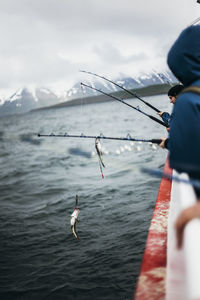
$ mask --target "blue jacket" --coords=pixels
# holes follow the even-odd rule
[[[173,110],[173,118],[170,123],[169,145],[168,146],[170,153],[170,166],[175,169],[181,172],[187,172],[191,176],[200,178],[200,95],[192,92],[187,92],[180,95],[177,100]],[[196,25],[185,29],[180,35],[170,50],[168,56],[168,64],[173,73],[185,87],[194,86],[200,87],[200,25]]]
[[[164,123],[168,126],[170,126],[170,122],[171,116],[168,112],[163,112],[162,116],[161,117]]]

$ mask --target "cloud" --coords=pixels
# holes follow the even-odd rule
[[[129,64],[129,63],[137,61],[137,62],[144,59],[147,59],[148,57],[146,54],[141,52],[134,55],[125,56],[121,53],[119,49],[115,47],[111,44],[109,43],[107,43],[99,47],[95,47],[94,52],[96,53],[100,60],[106,63],[118,65],[125,64]]]
[[[122,1],[108,0],[41,0],[0,0],[1,5],[0,16],[0,34],[1,38],[0,51],[0,66],[1,70],[0,85],[0,96],[2,89],[17,88],[30,84],[34,85],[61,86],[65,89],[75,82],[80,75],[77,70],[84,68],[111,75],[119,73],[129,74],[155,67],[161,67],[165,65],[165,58],[169,47],[183,28],[199,16],[200,5],[187,0],[162,1],[158,0],[126,0]]]

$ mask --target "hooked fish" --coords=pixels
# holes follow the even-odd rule
[[[102,176],[103,179],[104,177],[102,167],[102,166],[105,167],[105,166],[104,164],[101,155],[102,157],[102,152],[101,148],[100,139],[97,137],[95,140],[95,146],[99,159],[99,163],[100,169]]]
[[[100,139],[97,137],[95,140],[95,147],[99,158],[100,162],[101,163],[104,168],[106,166],[104,164],[101,155],[102,157],[102,152],[101,148]]]
[[[71,224],[71,229],[73,233],[76,238],[77,240],[78,238],[76,231],[76,223],[79,222],[78,217],[78,216],[80,212],[77,206],[78,206],[78,195],[76,195],[75,202],[75,208],[72,214],[71,215],[70,226]]]

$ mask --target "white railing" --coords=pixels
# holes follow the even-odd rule
[[[188,223],[184,231],[184,239],[183,246],[179,251],[176,246],[176,235],[174,227],[175,221],[182,210],[196,203],[196,197],[193,189],[190,185],[183,183],[172,182],[171,198],[168,222],[168,238],[167,261],[166,295],[166,300],[196,300],[200,299],[200,219],[195,219]],[[184,178],[188,178],[187,174],[181,174],[180,177]],[[174,170],[173,175],[178,175]]]

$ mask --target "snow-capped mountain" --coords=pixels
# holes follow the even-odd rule
[[[158,73],[154,71],[154,72],[148,74],[146,73],[137,77],[133,78],[124,76],[123,75],[119,78],[115,79],[110,79],[127,89],[135,89],[151,85],[162,84],[168,84],[178,82],[171,72],[165,71],[167,72]],[[89,79],[83,80],[83,84],[89,85],[95,88],[103,91],[107,93],[118,91],[120,90],[120,88],[109,82],[94,76],[88,75]],[[98,92],[87,87],[83,86],[79,83],[77,83],[70,89],[65,93],[65,100],[71,100],[77,98],[98,95]]]
[[[72,88],[65,93],[65,99],[67,100],[71,100],[77,98],[92,96],[98,95],[100,93],[99,92],[87,87],[83,86],[82,86],[80,82],[75,84]],[[83,83],[92,87],[103,91],[107,93],[120,90],[121,89],[117,87],[113,84],[107,81],[102,80],[96,77],[95,79],[91,80],[84,80]],[[138,83],[135,79],[127,77],[128,78],[124,77],[123,79],[119,79],[115,80],[114,81],[120,85],[122,85],[127,89],[136,88],[141,87],[140,83]]]
[[[41,107],[50,106],[56,104],[61,101],[59,97],[54,94],[53,92],[46,88],[39,88],[33,89],[23,88],[18,90],[10,97],[0,106],[0,115],[14,114],[27,112],[33,109],[39,108]]]
[[[78,81],[71,89],[64,93],[64,96],[60,97],[55,94],[50,90],[46,88],[35,88],[37,89],[23,88],[18,90],[14,94],[1,104],[0,101],[0,115],[6,115],[11,114],[24,113],[29,111],[35,109],[47,106],[51,106],[63,102],[74,99],[91,96],[95,96],[100,93],[88,87],[82,86]],[[166,72],[158,73],[154,71],[154,72],[148,74],[144,74],[138,77],[133,78],[122,75],[116,79],[110,79],[127,89],[135,89],[152,85],[168,83],[173,83],[177,82],[177,80],[170,71]],[[87,80],[83,79],[83,83],[103,91],[107,93],[115,92],[120,90],[120,88],[113,84],[109,82],[94,76],[88,75]]]

